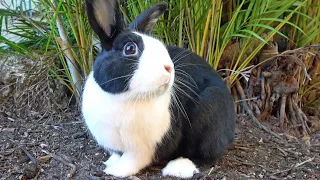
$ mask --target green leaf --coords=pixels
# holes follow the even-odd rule
[[[263,42],[267,43],[267,41],[260,36],[254,32],[246,29],[242,29],[244,30],[240,30],[240,32],[244,32],[253,36],[259,39]]]

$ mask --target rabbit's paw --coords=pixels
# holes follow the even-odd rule
[[[104,171],[107,175],[111,175],[119,178],[124,178],[132,175],[136,173],[135,172],[132,167],[130,168],[131,167],[122,168],[118,166],[114,165],[115,166],[107,167]]]
[[[183,157],[170,161],[162,171],[163,176],[173,176],[181,178],[191,178],[195,173],[199,173],[199,171],[196,167],[194,163],[190,160],[186,158],[182,158]]]
[[[117,163],[119,160],[121,156],[119,154],[115,153],[113,153],[108,159],[106,162],[102,162],[108,167],[109,166],[111,166]]]
[[[111,166],[106,168],[104,171],[106,174],[121,178],[127,177],[135,174],[139,172],[139,170],[143,168],[141,162],[140,164],[139,159],[135,158],[133,155],[129,154],[123,154],[117,162]]]

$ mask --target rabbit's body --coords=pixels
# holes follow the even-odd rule
[[[191,158],[201,159],[213,163],[223,154],[234,138],[235,118],[235,114],[232,97],[231,97],[228,89],[218,74],[201,58],[197,55],[187,50],[169,45],[168,51],[174,63],[175,69],[175,78],[174,85],[171,92],[171,113],[172,119],[170,128],[168,132],[168,138],[164,138],[163,142],[158,146],[157,157],[176,158],[181,156]],[[170,136],[171,133],[175,135]]]
[[[158,40],[148,35],[159,16],[164,12],[167,7],[166,3],[160,3],[140,15],[127,29],[123,30],[120,24],[121,19],[117,16],[113,19],[97,13],[103,13],[110,12],[115,15],[119,14],[119,10],[115,7],[116,1],[100,0],[87,0],[87,10],[90,24],[99,36],[102,46],[102,52],[97,57],[94,63],[93,70],[88,77],[84,87],[82,103],[82,113],[89,130],[99,144],[112,154],[105,163],[107,166],[104,172],[118,177],[125,177],[135,174],[155,161],[160,160],[170,161],[162,171],[163,175],[170,175],[180,177],[190,177],[199,171],[192,161],[196,159],[207,161],[213,164],[226,150],[234,139],[235,113],[231,94],[219,75],[199,56],[187,50],[171,46],[166,46]]]

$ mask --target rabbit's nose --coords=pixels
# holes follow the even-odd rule
[[[172,71],[172,67],[168,65],[164,65],[164,69],[169,73],[173,72]]]

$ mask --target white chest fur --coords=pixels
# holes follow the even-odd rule
[[[82,111],[85,121],[90,131],[99,144],[105,148],[126,152],[136,152],[143,147],[154,151],[157,143],[159,143],[170,127],[170,115],[169,110],[170,96],[169,92],[157,98],[146,101],[133,101],[129,102],[124,100],[125,95],[121,94],[118,95],[110,94],[102,90],[95,81],[91,72],[87,80],[83,94]]]

